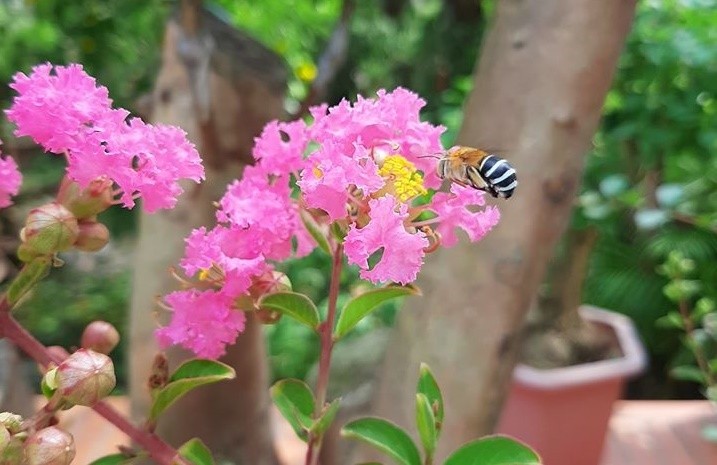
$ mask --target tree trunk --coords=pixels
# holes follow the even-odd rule
[[[554,246],[566,227],[581,177],[584,157],[599,120],[602,105],[633,17],[635,2],[628,0],[503,0],[498,2],[495,20],[485,40],[459,138],[460,144],[501,148],[517,170],[520,183],[514,197],[499,204],[503,216],[499,226],[477,245],[462,244],[430,256],[418,282],[425,296],[408,300],[399,318],[395,337],[389,347],[374,408],[375,413],[412,429],[414,422],[413,396],[420,362],[426,361],[435,372],[446,399],[445,422],[437,456],[438,460],[462,443],[491,432],[498,420],[518,353],[521,325],[539,286]]]
[[[149,403],[147,383],[152,360],[157,350],[153,335],[156,326],[156,297],[178,289],[180,284],[170,276],[169,267],[177,267],[184,250],[184,239],[192,229],[204,225],[211,226],[214,221],[215,207],[211,204],[224,193],[227,183],[241,174],[242,163],[249,160],[254,138],[268,120],[283,117],[283,101],[287,70],[276,55],[203,10],[199,1],[183,1],[179,13],[167,23],[162,64],[149,109],[152,121],[182,126],[197,145],[205,164],[207,179],[200,187],[190,187],[174,210],[152,215],[142,215],[135,264],[130,334],[130,386],[133,416],[139,421],[147,415]],[[238,464],[273,465],[278,464],[273,445],[269,414],[268,377],[261,326],[251,318],[245,331],[223,360],[236,368],[236,380],[201,388],[182,399],[159,420],[158,433],[176,446],[193,437],[200,437],[214,453],[219,463],[223,460]],[[172,367],[188,356],[184,351],[170,350],[168,354]]]

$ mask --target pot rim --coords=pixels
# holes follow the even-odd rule
[[[608,326],[614,331],[623,355],[615,358],[564,367],[548,369],[539,369],[523,364],[518,364],[514,370],[513,377],[515,381],[533,388],[547,390],[554,390],[614,379],[625,378],[636,375],[644,370],[647,364],[647,354],[631,319],[621,314],[589,305],[581,305],[579,312],[584,320],[600,323]]]

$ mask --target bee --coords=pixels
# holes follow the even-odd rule
[[[496,155],[480,149],[462,146],[458,146],[450,148],[438,162],[437,173],[441,179],[447,179],[462,185],[466,185],[486,192],[494,197],[511,198],[518,184],[515,170],[508,161]]]

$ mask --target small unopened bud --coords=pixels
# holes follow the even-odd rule
[[[256,280],[252,286],[250,293],[255,297],[261,297],[262,295],[279,292],[292,291],[292,284],[287,275],[278,271],[271,271],[264,274],[258,278]]]
[[[2,412],[0,415],[0,424],[6,428],[10,433],[15,434],[22,430],[22,417],[16,414],[8,412]]]
[[[21,465],[25,462],[24,458],[23,443],[19,438],[13,437],[9,431],[0,425],[0,464],[5,465]]]
[[[77,239],[79,232],[77,220],[70,211],[58,203],[52,202],[31,210],[27,218],[25,226],[21,231],[21,238],[29,253],[42,254],[48,255],[57,252],[69,249]]]
[[[56,377],[57,391],[64,400],[76,405],[91,406],[110,394],[115,387],[116,381],[112,360],[106,355],[86,349],[79,349],[59,365]]]
[[[101,250],[109,241],[109,229],[103,224],[95,221],[89,222],[81,221],[78,223],[79,229],[79,234],[74,244],[74,247],[79,250],[87,252],[95,252]]]
[[[57,201],[67,208],[79,219],[84,219],[93,217],[109,208],[113,204],[112,191],[112,181],[106,177],[100,177],[91,182],[87,188],[83,189],[75,182],[68,177],[65,177],[62,182],[57,197]]]
[[[103,354],[109,354],[117,345],[120,339],[120,335],[113,325],[104,321],[93,321],[85,329],[82,335],[81,342],[81,347]]]
[[[69,465],[75,456],[75,447],[72,435],[56,427],[52,426],[43,429],[30,436],[25,443],[25,453],[28,465]]]
[[[260,299],[263,295],[280,292],[292,291],[292,285],[288,277],[283,273],[276,271],[272,271],[258,278],[251,288],[250,292],[255,299]],[[258,307],[256,315],[260,322],[264,324],[276,324],[280,319],[282,314],[272,309]]]

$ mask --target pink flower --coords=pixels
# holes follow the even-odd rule
[[[229,224],[244,231],[244,239],[254,247],[256,252],[264,255],[267,259],[280,260],[288,258],[292,251],[292,238],[304,235],[304,229],[299,216],[298,206],[292,198],[287,175],[279,178],[272,184],[261,174],[259,168],[255,170],[246,170],[243,180],[233,182],[219,203],[220,207],[217,213],[217,220]]]
[[[441,245],[448,247],[453,246],[458,242],[455,233],[455,228],[462,228],[467,234],[472,242],[478,241],[488,233],[500,221],[500,211],[494,206],[488,207],[481,211],[472,212],[466,207],[473,206],[485,206],[484,192],[454,184],[451,187],[451,193],[436,193],[430,207],[438,216],[439,223],[437,230],[441,236]]]
[[[273,121],[267,124],[259,137],[255,139],[255,145],[253,151],[253,156],[259,163],[264,174],[283,175],[297,171],[302,167],[303,155],[310,137],[306,129],[306,125],[303,121],[299,120],[289,123]]]
[[[22,180],[22,177],[15,161],[10,157],[3,157],[0,152],[0,208],[4,208],[12,205],[11,197],[18,194]]]
[[[126,121],[129,114],[125,109],[112,109],[106,88],[95,85],[95,80],[85,73],[80,65],[60,66],[53,67],[49,63],[35,67],[29,77],[19,72],[11,85],[19,94],[6,114],[18,126],[14,134],[30,136],[48,151],[66,154],[68,161],[67,173],[84,188],[99,177],[108,177],[117,185],[119,198],[118,202],[129,208],[133,207],[136,199],[142,196],[144,209],[149,212],[174,207],[182,190],[178,182],[185,179],[198,182],[205,177],[199,154],[181,129],[169,126],[147,124],[136,118]]]
[[[367,225],[360,229],[352,225],[345,239],[345,251],[349,261],[359,266],[362,270],[360,274],[362,278],[367,279],[375,283],[382,282],[395,282],[406,284],[415,280],[418,272],[423,263],[424,249],[430,244],[423,232],[410,233],[405,228],[404,221],[408,216],[406,205],[397,202],[393,196],[388,195],[369,201],[370,211],[370,221]],[[368,257],[383,248],[383,253],[380,259],[373,269],[369,269]]]
[[[11,109],[6,112],[9,120],[17,124],[15,135],[31,137],[49,152],[62,153],[72,145],[76,137],[81,137],[97,123],[112,106],[106,87],[96,85],[95,80],[85,73],[81,65],[56,66],[52,75],[53,66],[48,63],[34,67],[30,76],[18,72],[10,86],[20,94],[15,98]]]
[[[192,351],[200,357],[215,359],[224,354],[226,345],[234,343],[239,333],[244,330],[246,317],[242,311],[233,308],[233,299],[223,293],[211,290],[201,291],[193,289],[174,292],[166,296],[165,300],[172,310],[172,319],[168,326],[158,329],[155,334],[161,347],[165,348],[171,345],[180,345]]]
[[[219,279],[215,284],[221,286],[223,293],[234,298],[246,293],[252,283],[252,278],[260,275],[269,269],[264,256],[258,253],[251,238],[246,238],[246,230],[218,226],[209,231],[203,227],[192,232],[187,240],[185,255],[180,264],[189,276],[210,270],[214,267],[218,268],[221,277],[215,278],[210,271],[208,281]]]
[[[303,170],[301,180],[297,183],[301,188],[307,205],[314,208],[320,208],[327,213],[332,221],[346,217],[346,207],[349,200],[348,187],[353,186],[360,189],[364,196],[370,194],[381,188],[385,182],[378,174],[378,168],[375,162],[370,158],[368,150],[358,144],[352,147],[351,153],[344,153],[338,144],[330,141],[325,143],[312,154],[308,160],[309,167]]]
[[[351,153],[353,144],[358,143],[369,149],[382,149],[403,155],[426,174],[426,186],[436,188],[441,184],[435,173],[435,160],[424,155],[436,155],[443,151],[439,136],[445,131],[445,127],[420,121],[419,115],[421,108],[425,106],[425,101],[409,90],[400,87],[390,92],[379,90],[375,99],[368,99],[358,96],[354,106],[343,100],[336,106],[329,108],[325,105],[312,108],[311,112],[315,122],[308,128],[312,139],[320,143],[331,140],[339,145],[339,150],[345,153]]]

